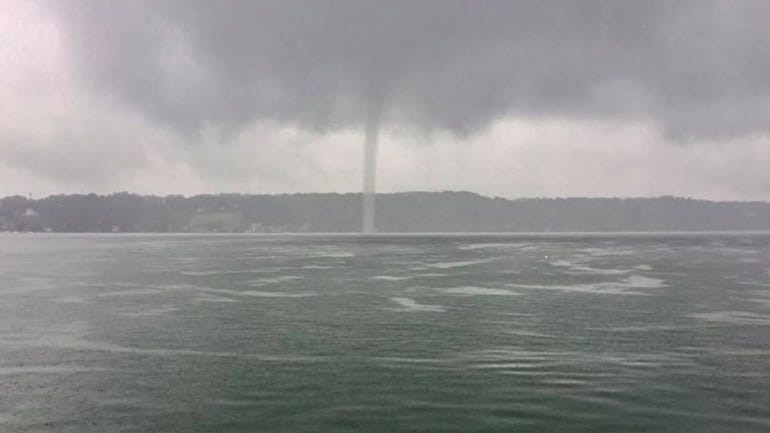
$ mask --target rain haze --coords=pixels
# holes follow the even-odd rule
[[[123,0],[0,0],[0,433],[209,432],[587,432],[766,433],[770,428],[770,6],[767,0]]]

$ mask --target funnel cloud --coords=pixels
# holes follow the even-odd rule
[[[377,158],[379,120],[377,116],[371,116],[366,120],[365,131],[364,168],[363,189],[363,225],[362,230],[366,233],[370,233],[375,231],[375,214],[376,180]]]

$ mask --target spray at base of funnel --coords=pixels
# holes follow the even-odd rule
[[[375,226],[375,209],[377,157],[379,121],[378,116],[367,116],[365,128],[364,160],[363,195],[363,212],[362,231],[365,233],[372,233],[376,231]]]

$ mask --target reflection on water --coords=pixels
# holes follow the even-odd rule
[[[756,235],[625,236],[213,236],[0,236],[0,432],[206,431],[248,432],[383,431],[620,431],[765,432],[770,423],[770,236]]]

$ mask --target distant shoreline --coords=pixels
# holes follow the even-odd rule
[[[664,231],[635,231],[553,232],[406,232],[379,232],[373,233],[351,232],[292,232],[270,233],[235,232],[224,233],[216,232],[122,232],[118,233],[102,232],[21,232],[1,231],[0,235],[61,236],[93,236],[116,237],[151,236],[191,237],[338,237],[359,238],[439,237],[520,238],[605,238],[628,237],[649,238],[658,236],[663,237],[717,237],[724,236],[728,237],[749,235],[770,237],[770,230],[727,230],[699,231],[693,230],[668,232]]]
[[[375,232],[382,234],[411,234],[420,233],[459,234],[598,233],[756,232],[770,231],[770,202],[722,202],[665,196],[656,198],[536,198],[508,199],[461,192],[413,192],[378,194],[375,212]],[[57,195],[35,200],[15,195],[0,199],[0,232],[102,233],[162,233],[343,234],[358,235],[362,226],[361,193],[335,193],[264,195],[223,194],[191,196],[147,196],[125,193],[107,195]]]

